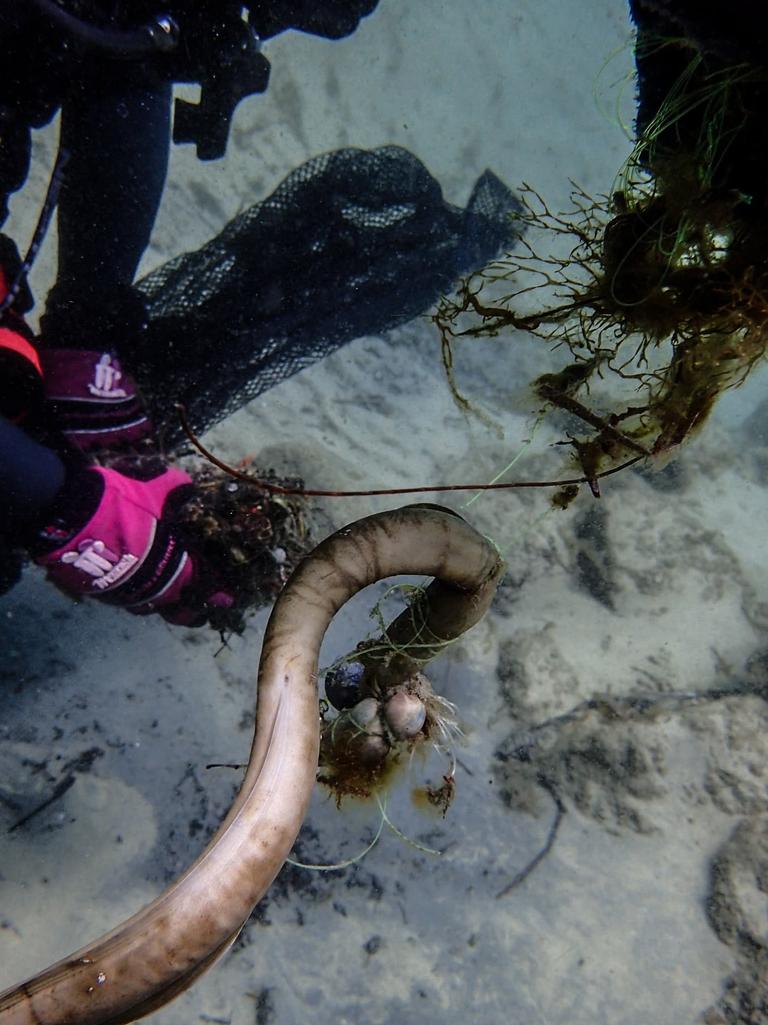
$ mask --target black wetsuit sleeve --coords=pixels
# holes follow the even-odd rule
[[[0,415],[0,494],[2,498],[0,505],[0,532],[21,527],[51,504],[63,487],[66,475],[64,463],[53,450],[33,440],[28,434],[5,418]]]

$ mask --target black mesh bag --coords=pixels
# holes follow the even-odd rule
[[[440,186],[416,157],[402,148],[390,146],[372,151],[345,149],[314,158],[290,174],[269,198],[247,209],[205,246],[165,264],[138,283],[149,308],[150,324],[138,346],[132,346],[131,361],[157,425],[166,427],[165,442],[170,447],[181,439],[172,403],[184,403],[193,429],[202,432],[257,395],[356,337],[386,330],[424,313],[461,276],[478,268],[511,244],[515,234],[512,214],[520,207],[513,193],[489,170],[478,179],[465,210],[444,202]]]

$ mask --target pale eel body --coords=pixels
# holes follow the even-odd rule
[[[256,732],[244,781],[235,802],[211,842],[184,875],[144,909],[111,932],[0,996],[0,1025],[111,1025],[133,1021],[165,1004],[203,972],[228,948],[284,863],[302,824],[314,785],[318,758],[319,724],[316,678],[320,644],[333,615],[358,589],[396,573],[435,576],[429,590],[428,624],[435,638],[452,639],[477,622],[489,605],[504,567],[494,547],[456,515],[433,506],[412,506],[362,519],[325,540],[300,564],[275,604],[264,639],[258,679]]]

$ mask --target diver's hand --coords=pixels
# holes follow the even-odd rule
[[[189,475],[175,468],[163,468],[149,479],[137,479],[111,469],[92,467],[75,472],[38,535],[36,562],[46,568],[49,580],[65,592],[76,597],[89,595],[142,616],[156,612],[171,623],[189,626],[204,625],[211,610],[231,607],[234,598],[217,586],[213,572],[198,555],[188,551],[176,527],[176,511],[195,488]]]

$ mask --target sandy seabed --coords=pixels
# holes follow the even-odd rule
[[[432,669],[435,687],[458,705],[466,742],[458,751],[456,800],[443,820],[413,806],[408,790],[439,767],[418,765],[390,798],[391,820],[415,842],[444,852],[430,856],[385,829],[379,844],[351,868],[324,874],[286,866],[230,954],[188,993],[150,1019],[158,1024],[433,1025],[675,1025],[768,1022],[768,800],[766,518],[768,415],[759,405],[762,376],[731,397],[704,434],[662,473],[626,472],[606,483],[599,503],[583,493],[567,512],[551,512],[547,492],[514,492],[451,503],[501,546],[510,568],[492,613]],[[150,899],[192,861],[223,815],[236,787],[237,773],[205,765],[246,759],[253,725],[256,668],[265,612],[222,651],[218,637],[63,599],[31,568],[20,586],[0,600],[0,988],[20,980],[103,932]],[[488,166],[510,185],[528,180],[556,210],[567,204],[571,178],[590,192],[608,191],[629,146],[619,121],[631,119],[631,28],[620,0],[449,3],[381,0],[380,10],[343,43],[287,35],[267,47],[274,73],[269,93],[239,108],[226,160],[206,165],[177,148],[146,269],[215,235],[236,212],[267,195],[289,171],[313,155],[342,146],[404,145],[425,162],[451,202],[464,204],[476,177]],[[208,434],[208,443],[230,462],[259,451],[262,463],[302,474],[310,485],[343,488],[489,479],[523,448],[515,471],[528,478],[557,476],[566,466],[553,426],[541,426],[530,445],[532,403],[523,388],[541,359],[533,344],[492,341],[457,350],[459,382],[497,426],[466,418],[449,398],[434,328],[424,319],[382,337],[364,337],[260,397]],[[296,848],[301,861],[336,863],[365,848],[379,823],[375,805],[337,809],[319,792]],[[326,665],[372,629],[367,613],[384,590],[381,584],[342,610],[323,647]],[[12,233],[28,238],[51,161],[55,133],[41,132],[30,187],[15,203]],[[345,499],[318,507],[322,530],[401,502],[396,499]],[[522,883],[499,897],[550,836],[559,801],[564,810],[551,851]],[[52,237],[34,273],[40,296],[51,278]],[[57,791],[61,796],[22,827],[8,832],[20,815]]]

